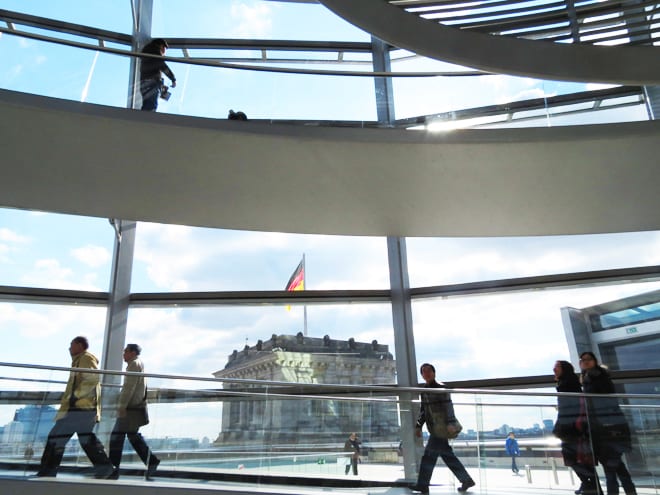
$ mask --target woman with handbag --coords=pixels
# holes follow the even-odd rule
[[[557,419],[553,429],[553,434],[561,440],[561,451],[565,466],[571,467],[581,481],[581,485],[575,494],[592,495],[598,495],[602,493],[599,480],[595,468],[596,463],[591,451],[584,405],[584,398],[579,396],[559,395],[557,399]],[[582,389],[579,380],[571,363],[564,361],[556,361],[553,370],[558,392],[582,393]]]
[[[476,484],[454,453],[448,441],[457,437],[462,428],[455,416],[451,395],[447,392],[443,393],[422,393],[421,398],[421,407],[416,426],[416,436],[421,437],[423,424],[426,424],[430,435],[420,464],[420,469],[416,485],[411,488],[414,492],[429,493],[429,485],[436,462],[439,456],[462,484],[457,490],[461,492],[465,492]],[[435,379],[435,369],[433,365],[426,363],[420,367],[420,372],[425,382],[425,388],[445,388],[443,384],[438,383]]]
[[[590,394],[603,394],[603,397],[591,396],[586,397],[587,413],[595,457],[602,464],[606,477],[607,495],[619,495],[619,479],[627,495],[636,495],[636,489],[629,472],[622,459],[623,454],[632,450],[630,429],[616,397],[609,397],[605,395],[615,393],[615,388],[608,371],[604,367],[600,366],[594,352],[583,352],[580,356],[580,362],[582,385],[583,392]]]

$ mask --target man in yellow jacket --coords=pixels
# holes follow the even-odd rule
[[[107,478],[112,475],[114,468],[105,452],[103,445],[93,432],[93,428],[100,419],[100,375],[95,373],[86,373],[79,371],[71,371],[56,418],[55,424],[49,433],[41,460],[41,464],[37,476],[56,476],[67,442],[76,432],[80,444],[94,466],[96,478]],[[88,351],[89,344],[86,337],[78,336],[71,341],[69,351],[72,357],[72,368],[98,369],[98,359]]]

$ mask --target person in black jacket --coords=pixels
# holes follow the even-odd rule
[[[162,76],[163,72],[171,81],[171,86],[176,88],[176,78],[164,60],[152,57],[142,57],[140,65],[140,92],[142,96],[142,105],[141,110],[150,111],[156,111],[158,103],[158,99],[164,86],[164,82]],[[164,56],[168,45],[167,41],[162,38],[157,38],[148,43],[141,51],[146,54]]]
[[[616,397],[609,397],[605,395],[615,393],[615,388],[608,371],[604,367],[600,366],[596,357],[593,352],[583,352],[580,356],[580,363],[583,392],[587,394],[603,394],[605,397],[586,397],[586,406],[593,447],[596,458],[602,465],[605,472],[607,489],[607,495],[618,495],[619,489],[618,477],[627,495],[636,495],[636,489],[629,472],[622,459],[622,455],[632,450],[630,429]]]
[[[421,407],[416,426],[416,436],[421,437],[422,427],[426,422],[429,432],[429,438],[420,465],[420,469],[416,485],[411,488],[414,492],[429,493],[429,485],[436,462],[440,456],[447,466],[462,484],[457,491],[464,492],[475,485],[475,483],[461,462],[456,456],[447,439],[433,434],[431,426],[433,420],[430,411],[436,409],[443,411],[447,426],[447,430],[453,428],[456,421],[451,395],[447,392],[439,394],[424,393],[421,397]],[[426,383],[424,388],[444,388],[443,384],[438,383],[435,379],[435,367],[428,363],[424,363],[420,368],[420,372]]]
[[[345,467],[345,473],[347,476],[352,466],[353,473],[356,477],[358,474],[358,464],[360,453],[360,442],[355,432],[353,432],[346,441],[344,445],[344,451],[350,454],[350,463],[347,463]]]
[[[571,467],[581,481],[580,487],[575,493],[586,495],[597,495],[602,492],[595,468],[595,460],[591,451],[583,397],[563,395],[559,395],[557,399],[558,404],[557,411],[557,419],[552,433],[561,440],[561,451],[565,466]],[[556,361],[553,370],[558,392],[582,393],[582,389],[579,380],[571,363],[564,361]]]

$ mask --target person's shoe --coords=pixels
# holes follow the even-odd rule
[[[457,491],[461,492],[465,492],[469,490],[471,487],[475,486],[475,482],[474,481],[470,479],[470,480],[463,482],[461,486],[457,488]]]
[[[116,480],[119,479],[119,468],[115,468],[113,471],[106,479]]]
[[[94,477],[97,479],[112,479],[112,477],[115,473],[116,470],[117,472],[117,477],[118,475],[118,471],[112,464],[105,466],[97,470]]]
[[[419,492],[423,494],[428,494],[429,492],[429,488],[427,487],[421,487],[417,485],[412,485],[414,486],[410,487],[410,490],[415,492]]]
[[[56,477],[57,472],[56,471],[48,470],[39,470],[36,474],[35,476],[38,477]]]
[[[157,459],[152,462],[150,462],[146,471],[145,475],[145,479],[149,481],[152,481],[158,467],[160,463],[160,459]]]

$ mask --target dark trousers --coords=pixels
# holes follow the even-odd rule
[[[93,432],[96,421],[96,411],[73,410],[68,412],[62,419],[57,421],[49,433],[41,460],[40,474],[55,476],[62,460],[66,444],[75,433],[78,437],[81,446],[99,474],[103,473],[112,468],[111,462],[105,452],[103,445]]]
[[[470,482],[472,479],[458,458],[457,458],[448,442],[448,440],[431,435],[426,446],[424,453],[421,460],[420,469],[418,477],[417,486],[421,488],[428,488],[436,462],[438,457],[441,457],[443,461],[461,483]]]
[[[146,443],[143,437],[138,431],[138,427],[130,427],[128,417],[117,418],[113,428],[110,439],[110,447],[109,456],[113,465],[119,468],[121,460],[125,438],[127,437],[133,448],[146,466],[151,466],[158,462],[157,458],[150,449]]]
[[[353,456],[351,456],[350,460],[350,464],[346,464],[345,469],[345,474],[348,474],[352,466],[353,474],[357,476],[358,474],[358,469],[357,464],[358,466],[358,461],[357,457]]]
[[[571,466],[581,482],[580,488],[585,495],[602,494],[602,490],[598,476],[594,465],[576,463]]]
[[[148,111],[156,111],[157,109],[161,85],[161,80],[146,79],[141,81],[140,82],[140,91],[142,98],[142,105],[141,110]]]
[[[607,495],[619,495],[619,485],[617,478],[619,479],[626,495],[636,495],[636,489],[628,470],[621,458],[619,455],[618,458],[612,458],[601,461],[602,463],[606,478]]]
[[[511,458],[512,463],[511,466],[512,471],[517,474],[519,471],[519,470],[516,463],[516,455],[512,455]]]

